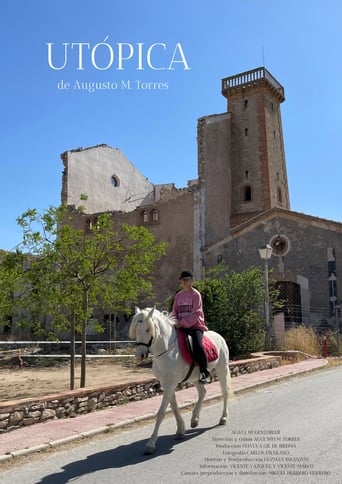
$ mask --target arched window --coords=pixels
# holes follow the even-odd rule
[[[282,191],[280,187],[278,187],[278,201],[281,205],[282,203]]]
[[[159,210],[156,208],[146,208],[139,213],[141,223],[146,224],[157,224],[159,223],[160,215]]]
[[[115,187],[119,187],[120,185],[120,180],[118,176],[114,174],[111,177],[111,182],[114,188]]]
[[[243,193],[243,201],[246,202],[250,202],[252,199],[252,190],[250,185],[246,185],[244,188]]]

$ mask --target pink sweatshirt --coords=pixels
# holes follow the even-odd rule
[[[180,326],[185,328],[200,329],[203,331],[207,331],[208,329],[205,324],[205,322],[202,304],[202,298],[200,292],[194,288],[191,288],[191,290],[187,291],[182,290],[175,295],[173,303],[172,312],[176,317]]]

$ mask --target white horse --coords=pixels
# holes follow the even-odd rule
[[[152,370],[164,391],[161,405],[158,411],[156,423],[152,435],[145,448],[145,454],[150,454],[154,452],[159,428],[169,404],[173,410],[177,424],[176,438],[182,438],[185,433],[185,425],[177,404],[175,393],[177,385],[185,380],[194,383],[198,393],[198,400],[192,412],[191,425],[192,429],[198,425],[200,411],[206,392],[205,385],[199,383],[199,370],[197,365],[189,376],[189,365],[183,358],[180,352],[175,326],[176,320],[166,312],[161,312],[152,307],[141,310],[137,308],[129,329],[129,338],[136,341],[137,346],[136,353],[138,358],[145,359],[150,352],[154,356]],[[232,395],[231,388],[231,377],[229,367],[229,352],[225,340],[217,333],[213,331],[208,331],[204,334],[209,337],[216,346],[218,353],[218,358],[208,365],[209,370],[214,368],[222,389],[223,397],[223,412],[219,421],[219,425],[225,425],[228,414],[228,396]]]

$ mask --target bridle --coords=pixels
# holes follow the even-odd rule
[[[141,342],[137,341],[136,344],[137,348],[139,346],[144,346],[148,348],[148,355],[150,352],[150,348],[154,339],[152,335],[148,343]],[[165,354],[172,349],[175,345],[175,343],[174,342],[171,346],[159,354],[153,357],[156,358],[157,358]]]
[[[136,346],[147,346],[145,347],[150,348],[153,340],[153,336],[152,335],[148,343],[140,342],[136,342]]]
[[[136,346],[146,346],[148,349],[148,353],[150,353],[150,348],[152,344],[153,340],[153,339],[152,335],[148,343],[140,342],[136,342]],[[158,355],[155,356],[155,358],[157,358],[163,355],[172,349],[175,345],[175,343],[174,342],[171,346]]]

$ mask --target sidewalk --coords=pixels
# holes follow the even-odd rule
[[[0,463],[21,456],[51,448],[80,439],[107,432],[111,429],[115,429],[126,426],[132,423],[155,417],[161,402],[161,396],[154,397],[78,416],[75,418],[52,420],[11,431],[0,435]],[[327,360],[313,358],[301,362],[267,370],[260,371],[232,378],[233,391],[237,394],[250,389],[297,375],[313,371],[323,367],[327,364]],[[196,401],[197,393],[195,388],[191,387],[177,392],[177,400],[180,408],[186,407]],[[219,382],[215,382],[206,386],[207,390],[205,401],[209,401],[221,397]]]

